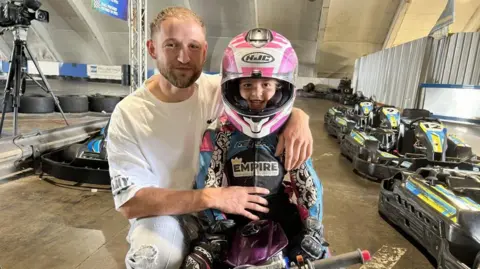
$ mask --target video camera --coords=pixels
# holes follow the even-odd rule
[[[49,23],[49,14],[47,11],[39,9],[42,4],[37,0],[8,0],[5,2],[0,4],[0,27],[9,27],[19,25],[23,25],[27,26],[30,25],[32,20],[37,20],[41,22]]]

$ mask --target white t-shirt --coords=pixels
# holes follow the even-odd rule
[[[108,129],[107,150],[112,188],[115,204],[117,210],[126,202],[133,197],[138,190],[145,187],[157,187],[181,190],[192,189],[195,175],[197,174],[199,166],[199,154],[202,137],[209,124],[207,122],[216,119],[223,110],[220,89],[220,76],[202,74],[196,82],[196,89],[193,95],[187,100],[177,103],[166,103],[157,99],[144,85],[118,103],[112,114]]]

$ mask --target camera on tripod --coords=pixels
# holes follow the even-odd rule
[[[41,3],[37,0],[8,0],[0,5],[0,27],[4,27],[0,32],[0,36],[6,31],[12,31],[14,42],[7,79],[3,97],[3,108],[1,111],[2,115],[0,121],[0,137],[1,137],[6,114],[7,100],[12,100],[13,114],[14,136],[16,136],[18,131],[18,113],[20,105],[20,97],[25,93],[26,87],[25,80],[28,77],[47,93],[53,97],[55,103],[63,117],[67,125],[69,125],[57,98],[56,98],[40,68],[38,61],[31,53],[27,45],[27,37],[29,28],[32,20],[37,20],[41,22],[49,23],[49,12],[40,9]],[[27,55],[32,60],[44,84],[43,86],[26,71],[27,63]]]
[[[19,25],[23,25],[27,26],[30,25],[32,20],[36,20],[47,23],[49,22],[49,12],[40,9],[41,3],[37,0],[9,0],[5,3],[0,3],[0,27],[9,27]]]

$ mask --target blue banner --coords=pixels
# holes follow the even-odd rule
[[[454,22],[455,14],[455,1],[453,0],[448,0],[448,1],[444,10],[429,34],[430,36],[434,34],[436,32],[446,27],[447,27]]]
[[[92,8],[104,14],[117,18],[124,20],[128,20],[128,0],[92,0]]]

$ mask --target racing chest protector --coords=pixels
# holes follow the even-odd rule
[[[285,173],[282,163],[274,156],[275,149],[271,146],[274,141],[275,135],[272,134],[261,139],[252,139],[240,133],[232,138],[230,150],[227,154],[227,159],[225,165],[225,170],[227,181],[229,186],[247,186],[262,187],[268,189],[271,195],[275,195],[283,191],[282,184]]]
[[[298,169],[291,170],[289,173],[291,184],[284,182],[284,178],[287,173],[280,158],[275,156],[275,148],[278,142],[278,134],[274,133],[260,139],[254,139],[237,130],[231,124],[227,123],[215,130],[209,130],[204,134],[200,155],[200,169],[196,181],[196,188],[213,187],[220,187],[226,182],[228,186],[251,186],[267,188],[271,192],[263,198],[268,200],[271,213],[278,212],[290,204],[289,195],[295,193],[297,200],[297,207],[302,220],[311,217],[322,222],[322,202],[323,188],[317,176],[310,159]],[[227,217],[216,210],[206,210],[212,214],[208,218],[223,219]]]

